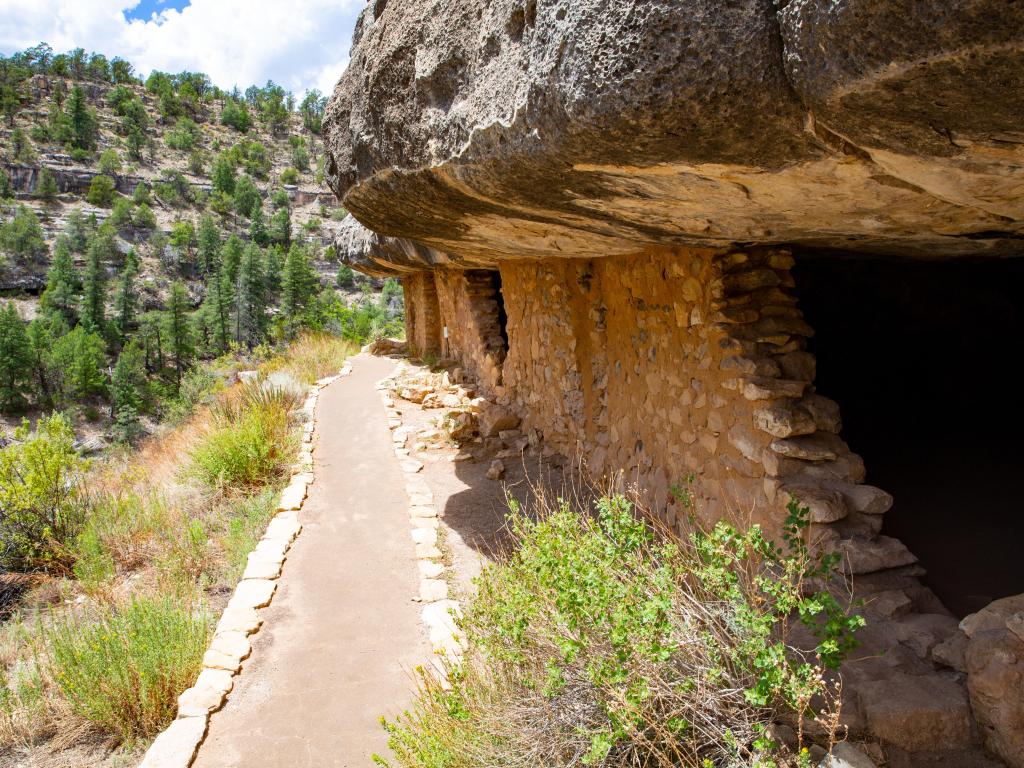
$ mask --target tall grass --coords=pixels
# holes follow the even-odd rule
[[[272,358],[263,366],[263,370],[269,374],[279,370],[290,374],[298,381],[308,385],[322,378],[338,373],[347,358],[359,351],[358,343],[328,334],[306,333],[301,336],[290,345],[285,354]]]
[[[197,475],[205,484],[221,488],[254,488],[281,480],[294,458],[297,446],[294,434],[289,428],[289,412],[299,404],[295,391],[282,387],[266,387],[256,384],[245,386],[237,397],[223,400],[211,409],[212,427],[202,441],[192,452],[192,464]]]
[[[157,733],[173,720],[177,695],[190,685],[200,671],[210,629],[205,611],[182,605],[169,598],[135,598],[126,607],[106,609],[90,622],[68,616],[41,630],[49,649],[48,665],[53,678],[75,713],[102,729],[129,743]]]

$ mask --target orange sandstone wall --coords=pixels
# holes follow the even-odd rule
[[[420,355],[428,354],[437,356],[441,355],[442,343],[438,300],[433,273],[418,272],[402,277],[404,298],[406,338],[413,352]]]
[[[502,381],[502,371],[506,350],[500,324],[499,295],[497,272],[486,270],[464,270],[440,268],[433,273],[438,297],[440,324],[449,330],[444,355],[459,360],[487,392],[493,393]]]
[[[626,481],[649,491],[652,503],[673,525],[686,514],[669,489],[690,482],[698,514],[707,522],[726,516],[755,520],[774,530],[783,519],[788,491],[797,491],[819,525],[842,522],[872,536],[882,523],[853,508],[867,506],[855,484],[864,480],[863,465],[839,438],[838,406],[813,392],[814,360],[803,348],[811,331],[797,309],[789,273],[793,258],[786,251],[763,249],[720,255],[707,251],[664,248],[628,257],[510,262],[501,266],[505,305],[508,313],[509,352],[502,371],[506,397],[523,418],[526,427],[540,430],[548,444],[570,456],[581,456],[595,475],[624,471]],[[851,531],[832,526],[817,533],[834,543]],[[885,503],[875,501],[872,514]]]

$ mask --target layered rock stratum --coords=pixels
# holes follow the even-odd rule
[[[375,0],[359,18],[349,65],[327,109],[329,183],[359,221],[383,235],[409,239],[485,267],[502,258],[611,255],[636,252],[638,244],[659,243],[717,247],[753,243],[887,253],[929,258],[982,254],[1005,255],[1020,250],[1024,227],[1024,5],[1001,0],[938,2],[919,0],[686,0],[578,0],[572,3],[529,0]],[[387,264],[387,251],[370,257]]]

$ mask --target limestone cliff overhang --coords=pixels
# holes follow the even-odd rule
[[[325,120],[330,184],[349,210],[372,230],[479,263],[509,258],[624,254],[651,243],[723,248],[736,244],[778,244],[935,258],[969,255],[1017,255],[1024,250],[1024,4],[999,0],[735,0],[404,0],[375,0],[359,17],[349,66],[333,94]]]
[[[438,265],[456,265],[456,261],[449,255],[407,239],[384,236],[370,230],[358,222],[353,216],[349,215],[343,221],[334,241],[336,252],[342,262],[362,273],[375,277],[398,277],[418,271],[426,270]]]

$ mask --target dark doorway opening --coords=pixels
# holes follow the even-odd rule
[[[504,345],[504,350],[508,352],[509,340],[507,326],[508,319],[502,291],[502,279],[499,271],[495,270],[491,272],[491,278],[494,289],[494,295],[497,307],[497,319],[499,332]]]
[[[869,482],[893,493],[896,502],[885,518],[883,533],[902,539],[928,571],[925,581],[954,613],[963,616],[1000,597],[1024,592],[1024,572],[1020,554],[1024,531],[1024,495],[1018,481],[1024,472],[1024,399],[1014,363],[1024,341],[1024,259],[923,262],[828,255],[802,255],[793,271],[802,309],[816,333],[808,347],[818,358],[817,391],[838,401],[843,415],[843,437],[865,459]]]

